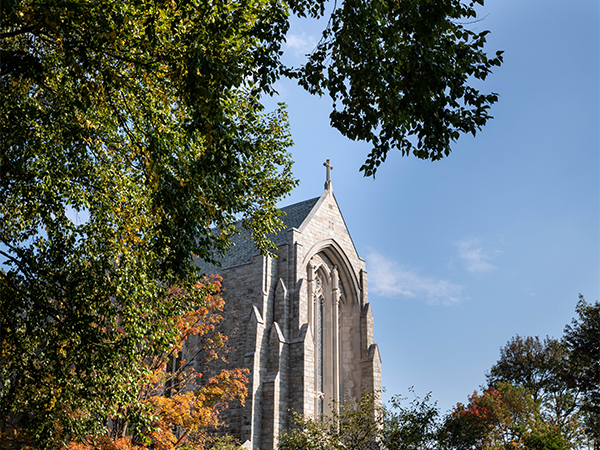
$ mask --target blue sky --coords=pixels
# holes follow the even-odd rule
[[[600,147],[599,4],[597,0],[565,2],[494,0],[479,10],[484,20],[471,26],[478,30],[489,29],[488,53],[504,50],[505,63],[482,85],[485,90],[500,93],[500,101],[491,109],[494,118],[476,138],[462,136],[447,159],[433,163],[391,153],[374,180],[363,178],[358,171],[370,147],[347,140],[329,126],[330,99],[310,96],[290,82],[278,82],[279,100],[287,103],[295,146],[292,150],[296,175],[302,183],[280,206],[321,195],[325,176],[324,161],[331,158],[334,191],[360,255],[368,262],[369,294],[375,317],[376,335],[383,361],[383,383],[389,396],[396,393],[406,394],[411,385],[421,397],[430,390],[444,412],[485,383],[485,373],[498,358],[500,349],[514,334],[560,337],[565,325],[572,319],[579,292],[590,301],[599,300],[600,266]],[[286,47],[288,61],[299,63],[319,38],[319,23],[295,20]]]

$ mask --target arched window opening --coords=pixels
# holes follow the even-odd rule
[[[314,411],[315,416],[328,415],[335,411],[342,397],[341,369],[342,347],[341,330],[344,325],[342,307],[346,303],[346,292],[338,268],[324,253],[318,253],[312,257],[308,264],[309,308],[309,320],[314,341]]]
[[[317,382],[318,410],[317,412],[320,417],[324,412],[324,330],[324,298],[321,294],[318,299],[317,318]]]

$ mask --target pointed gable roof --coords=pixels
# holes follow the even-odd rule
[[[284,236],[283,232],[292,228],[299,228],[312,211],[321,197],[315,197],[315,198],[291,205],[281,209],[286,215],[281,218],[285,226],[285,228],[278,233],[277,237]],[[274,241],[276,245],[278,242]]]
[[[250,231],[243,227],[241,221],[236,224],[236,228],[241,232],[231,238],[233,244],[223,257],[218,259],[221,263],[221,268],[205,262],[197,259],[196,263],[205,273],[218,273],[220,269],[242,264],[249,262],[253,256],[259,253],[252,240]],[[275,235],[268,236],[277,247],[285,243],[287,239],[287,230],[295,228],[299,228],[310,214],[321,197],[312,198],[280,209],[286,214],[280,217],[285,227]]]

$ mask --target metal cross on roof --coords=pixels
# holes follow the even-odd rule
[[[333,167],[330,163],[330,159],[327,159],[325,163],[323,164],[326,168],[326,176],[325,189],[327,190],[331,190],[331,171]]]

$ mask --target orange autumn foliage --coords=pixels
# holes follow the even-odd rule
[[[221,278],[212,276],[199,289],[203,294],[200,300],[179,289],[173,288],[171,293],[175,296],[190,296],[190,304],[186,313],[175,319],[173,323],[179,331],[179,337],[166,355],[157,355],[145,358],[143,364],[147,375],[137,388],[139,401],[151,419],[148,427],[140,433],[129,433],[127,425],[128,415],[133,412],[128,405],[119,405],[119,415],[113,418],[104,435],[99,437],[89,436],[79,442],[70,442],[67,450],[140,450],[144,449],[173,450],[183,447],[187,449],[202,449],[210,439],[210,431],[220,425],[219,414],[227,408],[230,401],[240,401],[243,405],[247,392],[247,369],[223,370],[204,383],[200,383],[201,374],[191,367],[191,362],[200,357],[206,361],[217,359],[228,337],[215,331],[215,326],[223,319],[219,313],[225,304],[219,294],[221,287]],[[178,358],[184,343],[195,336],[201,344],[196,347],[187,345],[188,361]]]

